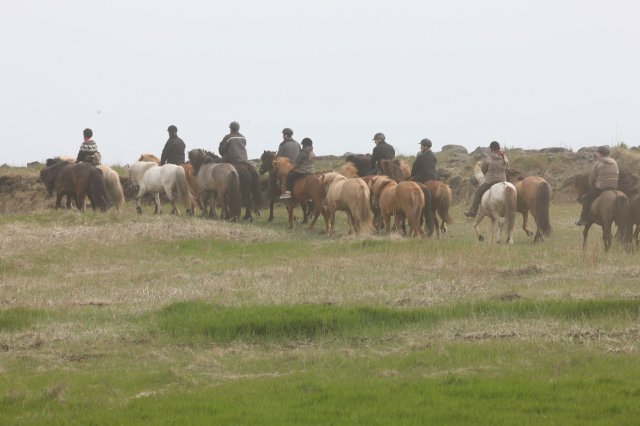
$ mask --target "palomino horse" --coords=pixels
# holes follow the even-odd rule
[[[276,201],[279,201],[279,197],[283,191],[282,185],[277,185],[277,178],[274,166],[274,162],[276,159],[276,153],[272,151],[264,151],[260,158],[261,162],[259,170],[259,175],[268,172],[268,182],[269,204],[269,216],[267,221],[270,222],[274,219],[274,205]],[[308,211],[309,209],[307,203],[301,203],[301,207],[303,211],[303,216],[304,218],[303,223],[307,223]],[[284,183],[284,180],[280,181]]]
[[[74,197],[76,205],[79,210],[83,211],[85,207],[85,197],[89,198],[93,209],[99,208],[103,211],[107,210],[109,206],[102,173],[99,169],[92,165],[87,163],[74,163],[61,160],[56,162],[47,162],[52,165],[40,171],[40,178],[45,185],[49,196],[56,190],[56,209],[60,208],[62,199],[66,194],[67,198],[67,208],[71,207],[71,198]]]
[[[534,242],[544,242],[544,236],[550,235],[551,227],[549,217],[549,211],[551,200],[551,187],[549,183],[541,177],[533,176],[526,177],[520,172],[514,169],[507,170],[507,180],[516,187],[518,202],[517,211],[521,213],[523,217],[523,223],[522,228],[529,237],[534,236]],[[536,224],[536,230],[535,234],[528,229],[528,213],[531,212]]]
[[[513,244],[513,230],[515,222],[515,216],[517,208],[517,192],[515,186],[508,182],[498,182],[484,193],[473,225],[478,241],[483,241],[484,237],[479,233],[478,226],[486,215],[491,219],[491,232],[490,243],[494,242],[496,227],[496,221],[498,224],[498,233],[497,242],[500,243],[503,231],[506,231],[505,243]]]
[[[201,149],[195,149],[188,152],[189,159],[195,173],[199,195],[204,208],[203,215],[207,217],[216,217],[215,210],[216,204],[221,204],[222,208],[221,215],[221,219],[229,219],[234,221],[240,216],[241,212],[240,180],[238,172],[234,166],[228,163],[220,163],[216,162],[215,156]]]
[[[296,204],[305,205],[309,199],[313,202],[314,210],[314,216],[309,226],[309,230],[313,228],[320,214],[324,217],[327,234],[329,230],[329,224],[326,210],[323,205],[325,194],[324,187],[318,174],[312,174],[298,178],[294,184],[291,198],[287,200],[287,207],[289,218],[289,228],[293,228],[294,220],[294,210]],[[273,162],[273,168],[276,175],[281,177],[282,180],[286,179],[286,174],[294,167],[287,157],[278,157]]]
[[[337,210],[345,211],[347,215],[349,226],[349,234],[353,231],[357,236],[368,232],[371,226],[370,190],[367,184],[360,178],[347,178],[340,174],[335,172],[331,172],[321,175],[321,180],[324,186],[329,220],[328,233],[330,237],[333,234],[335,221],[335,214]]]
[[[387,234],[390,234],[391,228],[390,217],[394,215],[396,224],[400,222],[406,217],[409,222],[411,236],[418,236],[423,235],[423,231],[420,225],[420,218],[424,208],[425,200],[423,191],[416,182],[406,181],[398,183],[389,177],[380,175],[369,178],[369,186],[373,197],[377,202]]]
[[[195,207],[195,202],[188,186],[185,174],[182,167],[171,164],[166,164],[162,166],[158,166],[156,162],[149,162],[139,161],[132,164],[129,168],[129,173],[132,183],[138,186],[139,190],[136,199],[136,209],[138,213],[142,213],[142,209],[140,201],[142,196],[151,192],[154,196],[156,214],[161,211],[161,207],[159,194],[164,191],[172,206],[172,214],[179,214],[176,203],[176,200],[183,204],[188,214],[193,214]]]
[[[103,164],[96,167],[102,171],[106,193],[111,205],[115,205],[118,211],[124,206],[125,200],[124,193],[119,174],[108,166]]]
[[[627,252],[632,251],[631,243],[633,236],[633,223],[631,213],[631,209],[628,197],[622,191],[616,190],[608,190],[601,193],[592,203],[583,233],[583,249],[586,249],[587,236],[591,226],[595,224],[602,226],[604,247],[606,252],[610,249],[613,237],[611,231],[613,222],[618,226],[617,237],[618,241],[622,244]],[[574,176],[574,186],[578,194],[579,200],[589,190],[588,179],[585,186],[584,174]]]

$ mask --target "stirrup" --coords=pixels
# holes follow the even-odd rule
[[[282,199],[289,199],[291,198],[291,194],[290,192],[286,192],[282,194],[281,194],[279,198]]]

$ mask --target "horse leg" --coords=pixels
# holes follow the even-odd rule
[[[635,240],[636,245],[640,245],[639,239],[638,236],[640,232],[640,224],[636,224],[635,230],[633,235],[633,239]]]
[[[491,227],[490,225],[491,232],[490,243],[494,243],[496,234],[496,232],[500,233],[501,228],[501,224],[499,223],[498,222],[498,226],[496,230],[496,219],[493,217],[491,217]],[[497,241],[499,244],[500,240],[500,236],[498,236],[498,239]]]
[[[474,222],[473,227],[474,230],[478,241],[484,241],[484,236],[480,234],[479,229],[479,225],[484,218],[484,214],[479,212],[478,213]]]
[[[274,205],[275,201],[274,197],[272,196],[270,200],[269,207],[269,216],[267,220],[269,222],[273,221],[274,217],[274,212],[273,214],[274,209]]]
[[[612,237],[611,228],[612,223],[607,221],[603,221],[602,227],[603,235],[603,239],[605,248],[605,252],[609,250],[611,246],[612,241]]]
[[[523,211],[525,212],[522,212],[523,219],[523,223],[522,228],[528,237],[530,237],[534,236],[534,233],[528,229],[528,211]]]
[[[331,236],[333,235],[335,220],[335,209],[330,209],[329,212],[329,218],[327,226],[327,233],[330,237]]]
[[[592,223],[591,222],[587,222],[584,228],[583,233],[583,250],[586,251],[587,243],[587,238],[589,230],[592,225]]]
[[[350,210],[347,207],[346,212],[349,227],[349,231],[348,232],[350,236],[353,232],[357,233],[357,230],[355,225],[353,216]]]
[[[382,217],[382,220],[385,227],[386,234],[389,235],[391,231],[391,227],[390,220],[391,215],[386,213],[381,213]]]
[[[436,213],[434,213],[433,216],[434,220],[434,224],[436,232],[436,238],[439,239],[441,238],[441,234],[440,223]],[[443,223],[444,225],[444,222]]]
[[[289,219],[289,229],[292,229],[294,225],[294,205],[292,200],[290,198],[287,202],[287,207]]]
[[[158,193],[154,193],[154,199],[155,209],[154,214],[158,214],[161,213],[161,209],[160,194]]]

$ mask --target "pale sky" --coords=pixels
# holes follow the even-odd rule
[[[3,130],[0,164],[22,165],[57,155],[77,155],[84,127],[91,127],[105,164],[133,163],[142,152],[161,153],[170,123],[176,125],[188,149],[203,148],[216,151],[232,120],[238,121],[248,142],[249,158],[257,158],[265,149],[276,150],[283,127],[292,127],[296,141],[310,136],[317,155],[372,152],[374,132],[384,132],[397,153],[415,155],[420,139],[430,137],[437,152],[446,144],[460,144],[471,150],[495,140],[508,147],[537,148],[556,146],[571,148],[624,142],[629,146],[640,146],[640,2],[629,0],[571,0],[395,1],[327,0],[320,2],[277,0],[266,1],[34,0],[2,0],[0,8],[4,21],[0,29],[0,114]]]

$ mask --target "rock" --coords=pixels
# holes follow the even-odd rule
[[[33,161],[35,162],[31,162],[27,163],[27,167],[39,167],[43,165],[43,164],[38,161]]]
[[[463,154],[468,154],[468,150],[463,146],[459,145],[447,144],[449,145],[444,145],[441,150],[443,152],[453,152]]]
[[[490,153],[490,149],[487,147],[477,147],[475,150],[470,153],[476,161],[484,157]]]
[[[445,180],[449,178],[452,174],[448,169],[447,169],[442,168],[437,170],[437,174],[440,180]]]
[[[448,186],[449,184],[450,188],[455,189],[459,186],[462,181],[462,180],[461,176],[455,176],[448,181]]]
[[[561,153],[570,152],[570,150],[566,148],[560,147],[551,147],[549,148],[544,148],[539,150],[540,153]]]

